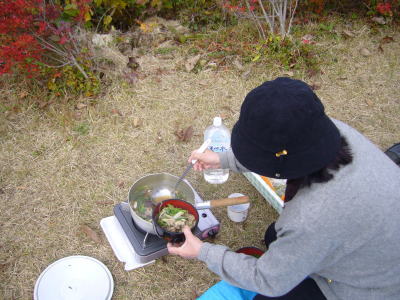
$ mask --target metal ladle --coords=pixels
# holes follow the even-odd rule
[[[194,165],[197,161],[197,159],[193,159],[188,165],[183,173],[179,178],[176,184],[175,185],[174,189],[172,192],[172,196],[175,196],[175,191],[176,191],[178,186],[182,181]],[[197,150],[196,152],[199,153],[203,153],[211,143],[211,139],[207,139]]]
[[[196,162],[198,160],[192,160],[192,162],[188,164],[188,165],[183,173],[178,179],[175,184],[173,188],[172,189],[172,185],[169,185],[154,189],[152,193],[152,198],[155,203],[157,203],[167,199],[175,198],[179,198],[176,194],[178,186],[183,180],[188,173]],[[205,151],[212,141],[208,138],[201,146],[197,151],[197,152],[201,153]]]

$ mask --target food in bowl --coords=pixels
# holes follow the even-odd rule
[[[182,208],[176,207],[171,204],[166,205],[160,212],[157,219],[157,223],[165,230],[169,232],[182,232],[183,228],[187,225],[191,228],[196,225],[196,218],[186,210]]]

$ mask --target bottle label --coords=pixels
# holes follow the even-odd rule
[[[212,132],[210,136],[211,142],[210,146],[207,148],[214,152],[221,152],[228,151],[230,148],[230,134],[222,130],[214,130],[216,131]]]
[[[222,145],[216,146],[211,145],[210,147],[209,145],[209,149],[214,152],[224,152],[229,150],[228,148]]]

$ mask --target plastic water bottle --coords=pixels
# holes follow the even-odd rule
[[[204,140],[210,139],[211,143],[208,148],[214,152],[222,152],[230,150],[230,132],[228,128],[222,123],[221,117],[215,117],[211,126],[207,127],[204,133]],[[227,181],[229,174],[229,169],[207,169],[203,171],[204,179],[208,182],[212,184],[221,184]]]

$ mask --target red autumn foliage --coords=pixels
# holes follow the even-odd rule
[[[23,71],[28,72],[28,76],[34,76],[39,70],[39,64],[46,61],[44,54],[49,51],[56,50],[57,46],[55,43],[66,47],[71,33],[71,26],[84,22],[85,14],[89,12],[91,0],[77,0],[73,2],[76,15],[69,19],[61,18],[65,8],[55,4],[51,1],[39,0],[9,0],[7,1],[0,1],[0,74],[11,73],[18,71]]]
[[[12,0],[8,1],[0,1],[0,74],[11,72],[14,65],[24,68],[29,71],[34,71],[35,66],[28,62],[32,59],[39,59],[40,55],[42,49],[37,41],[30,32],[32,30],[37,26],[37,31],[43,30],[43,23],[38,23],[39,26],[34,25],[34,12],[38,10],[40,1],[38,0]]]
[[[385,2],[387,3],[378,3],[376,7],[377,10],[380,14],[385,15],[392,15],[392,6],[390,2]]]

